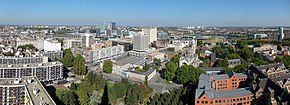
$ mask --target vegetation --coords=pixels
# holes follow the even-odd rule
[[[27,44],[25,45],[21,45],[16,48],[20,49],[18,48],[27,49],[31,49],[35,48],[35,46],[31,44]]]
[[[216,46],[212,48],[212,52],[214,52],[218,58],[224,58],[228,56],[230,54],[229,51],[224,49],[220,46]]]
[[[63,102],[60,104],[69,105],[77,105],[76,95],[75,95],[73,91],[65,89],[58,89],[56,92],[56,96]]]
[[[63,64],[65,67],[72,67],[74,64],[74,60],[75,58],[73,54],[70,49],[66,49],[65,51],[64,49],[64,55],[63,59],[60,60]]]
[[[170,61],[166,66],[164,70],[164,76],[167,81],[172,81],[175,76],[175,74],[178,68],[178,64],[177,64],[172,61]]]
[[[185,65],[183,65],[179,68],[177,70],[176,76],[178,83],[184,84],[185,83],[196,83],[201,73],[205,73],[203,74],[207,73],[199,68],[196,68],[191,65],[183,64]]]
[[[110,60],[105,60],[103,64],[103,72],[108,73],[112,73],[113,65],[112,61]]]
[[[83,57],[79,54],[77,54],[75,59],[74,62],[73,69],[75,74],[80,75],[85,75],[86,74],[86,70],[85,61]]]
[[[187,99],[186,94],[187,89],[182,87],[178,88],[180,89],[176,89],[167,93],[159,94],[152,97],[154,98],[150,98],[150,102],[147,103],[147,105],[184,105],[188,104],[186,100]]]

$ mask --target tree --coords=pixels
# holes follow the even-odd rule
[[[199,40],[197,40],[197,46],[199,46],[203,44],[203,42]]]
[[[71,90],[75,91],[77,88],[77,86],[73,81],[70,86],[70,90]]]
[[[150,69],[150,65],[145,62],[144,66],[143,67],[144,71],[146,71]]]
[[[228,62],[227,58],[223,60],[219,59],[215,62],[214,66],[217,67],[228,67]]]
[[[166,80],[171,81],[173,81],[171,80],[175,77],[175,73],[178,67],[178,65],[172,61],[170,61],[166,66],[164,70],[164,76]]]
[[[275,63],[282,62],[282,58],[278,56],[274,59],[274,61]]]
[[[176,64],[178,65],[180,60],[180,56],[181,57],[179,54],[175,54],[171,59],[170,61],[171,61]]]
[[[108,73],[112,73],[113,65],[112,61],[110,60],[105,60],[103,66],[103,72]]]
[[[60,60],[63,64],[65,67],[72,67],[74,64],[74,60],[75,58],[70,49],[66,49],[65,51],[64,49],[64,58]]]
[[[99,105],[101,103],[101,99],[103,95],[103,94],[99,92],[94,90],[92,94],[92,96],[90,96],[90,99],[89,104],[92,105]]]
[[[153,61],[156,66],[160,67],[161,65],[161,60],[157,58],[154,58]]]
[[[246,40],[241,40],[237,41],[237,42],[236,46],[240,49],[246,48],[248,44],[248,41]]]
[[[213,52],[218,56],[216,57],[223,58],[228,57],[226,56],[230,54],[229,51],[224,49],[220,46],[216,46],[212,48],[212,52]]]
[[[231,54],[230,54],[226,57],[229,59],[240,59],[240,56],[237,54],[233,53]]]
[[[125,104],[128,105],[136,105],[143,104],[144,95],[143,93],[137,84],[133,84],[132,86],[128,86],[128,87],[125,99]]]
[[[28,49],[32,49],[36,47],[35,46],[31,44],[27,44],[25,45],[21,45],[16,48]]]
[[[283,62],[286,67],[289,67],[290,65],[290,56],[288,55],[284,55],[282,59]]]
[[[56,96],[61,100],[64,105],[76,105],[77,103],[75,95],[73,92],[73,91],[68,90],[64,89],[57,89],[56,92]]]
[[[191,65],[187,65],[185,64],[180,67],[178,69],[176,73],[176,78],[179,84],[180,82],[181,84],[188,83],[193,83],[197,82],[198,79],[201,73],[205,73],[206,72],[200,69],[201,68],[196,68]]]
[[[195,52],[197,55],[200,55],[201,51],[198,49],[196,49]]]
[[[241,57],[249,62],[249,61],[253,60],[253,56],[254,58],[253,53],[249,48],[243,48],[242,50],[238,51],[238,53],[240,56]]]
[[[76,74],[81,75],[85,75],[86,74],[86,70],[85,61],[83,57],[79,54],[77,54],[76,58],[75,58],[73,67],[75,75]]]

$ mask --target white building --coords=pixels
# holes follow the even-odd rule
[[[92,61],[97,62],[103,61],[104,60],[109,59],[120,56],[121,55],[124,53],[124,46],[120,45],[116,46],[114,46],[106,48],[99,49],[93,50],[93,54],[92,52],[93,56]]]
[[[37,48],[37,49],[42,50],[44,49],[44,40],[43,39],[35,40],[22,40],[18,39],[16,43],[16,47],[23,45],[31,44]]]
[[[149,36],[149,40],[148,38],[149,42],[150,43],[154,43],[152,42],[157,41],[157,28],[155,27],[153,28],[142,28],[142,33]]]
[[[149,39],[148,35],[136,35],[134,36],[133,45],[133,50],[142,51],[150,49],[149,48],[149,42],[148,37]]]
[[[44,43],[44,51],[61,51],[61,43],[55,42],[53,42],[45,40]]]

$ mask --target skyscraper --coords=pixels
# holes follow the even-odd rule
[[[117,30],[116,26],[116,22],[110,22],[109,27],[109,29],[113,31],[113,30]]]
[[[148,35],[135,35],[133,39],[134,39],[133,42],[134,40],[133,45],[133,50],[142,51],[147,50],[145,49],[149,49],[149,40]]]
[[[285,39],[284,38],[283,27],[279,27],[279,40]]]
[[[149,38],[148,37],[149,43],[154,43],[152,42],[157,41],[157,28],[155,27],[153,28],[142,28],[142,34],[143,32],[146,36],[147,34]]]

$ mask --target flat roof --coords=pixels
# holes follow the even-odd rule
[[[15,86],[17,87],[18,86],[20,87],[21,85],[26,87],[30,97],[33,104],[38,105],[41,103],[44,103],[50,105],[56,105],[56,104],[50,96],[39,80],[35,77],[22,77],[24,78],[14,79],[1,79],[0,82],[0,87],[4,87]],[[32,92],[35,90],[39,91],[35,94]],[[13,82],[17,80],[21,82],[18,83],[15,83]],[[31,80],[31,83],[29,83],[29,80]]]

